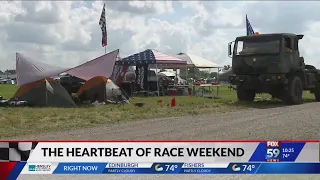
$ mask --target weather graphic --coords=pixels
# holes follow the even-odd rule
[[[236,172],[236,171],[240,171],[240,167],[237,167],[237,164],[235,164],[232,166],[232,170]]]
[[[158,164],[155,166],[155,170],[159,172],[159,171],[163,171],[163,167],[160,167],[160,164]]]

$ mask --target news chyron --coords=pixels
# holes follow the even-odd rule
[[[16,163],[17,167],[22,169],[18,173],[25,174],[320,174],[320,148],[319,141],[271,141],[153,141],[98,141],[73,142],[69,141],[63,142],[33,142],[34,149],[31,151],[27,161]],[[20,147],[19,142],[15,146]],[[16,158],[22,158],[22,156],[17,156]]]

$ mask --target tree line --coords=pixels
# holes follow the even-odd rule
[[[12,70],[7,69],[6,71],[1,71],[0,69],[0,74],[15,74],[16,72],[17,71],[12,69]]]

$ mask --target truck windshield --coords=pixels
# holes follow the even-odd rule
[[[235,54],[238,55],[248,55],[252,54],[269,53],[278,53],[280,48],[280,40],[266,40],[262,41],[260,40],[258,41],[237,41],[235,49]]]

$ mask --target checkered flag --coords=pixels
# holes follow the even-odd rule
[[[0,142],[0,162],[14,162],[27,161],[29,158],[32,152],[35,148],[37,146],[38,142]]]
[[[100,19],[99,24],[101,28],[102,34],[102,47],[108,46],[107,45],[107,35],[106,24],[105,9],[105,4],[104,4],[101,15]]]

